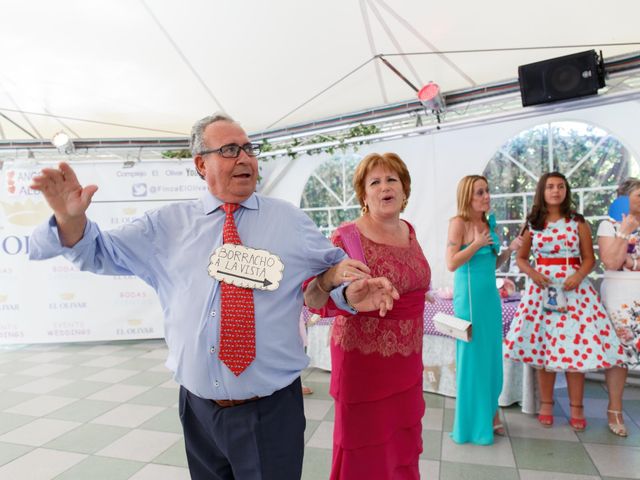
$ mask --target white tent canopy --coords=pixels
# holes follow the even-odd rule
[[[5,1],[0,19],[0,48],[3,67],[0,76],[0,139],[50,138],[61,129],[78,138],[187,136],[193,121],[216,110],[225,110],[252,132],[278,128],[415,98],[415,92],[375,56],[382,53],[416,87],[434,80],[445,92],[515,78],[519,65],[593,48],[602,50],[605,58],[639,50],[637,27],[640,2],[624,0],[608,5],[591,0],[544,1],[523,3],[500,0],[435,2],[412,0],[326,0],[320,3],[307,0],[194,0],[183,2],[164,0],[121,1],[43,0]],[[535,49],[529,47],[561,47],[567,48]]]

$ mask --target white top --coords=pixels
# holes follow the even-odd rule
[[[597,232],[597,237],[614,237],[621,223],[608,220],[603,220],[599,225]],[[628,244],[628,252],[632,257],[640,260],[640,230],[636,230],[631,235]],[[638,272],[635,272],[623,270],[616,271],[612,270],[605,270],[605,279],[626,279],[630,277],[637,278]]]

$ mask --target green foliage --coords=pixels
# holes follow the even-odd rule
[[[180,150],[175,150],[163,151],[161,154],[163,158],[171,158],[178,159],[191,158],[192,156],[191,151],[188,149],[182,149]]]
[[[321,134],[315,135],[308,137],[297,137],[289,141],[283,142],[276,144],[271,144],[267,139],[263,139],[262,144],[262,152],[265,153],[277,150],[285,150],[285,154],[293,160],[301,153],[294,151],[295,147],[319,144],[330,144],[306,149],[305,153],[309,155],[318,155],[324,153],[332,155],[339,151],[345,154],[350,147],[356,152],[358,147],[369,142],[366,138],[355,142],[346,143],[346,140],[355,138],[366,137],[380,132],[380,128],[375,125],[357,125],[344,132],[335,135]],[[270,156],[260,157],[266,160]]]

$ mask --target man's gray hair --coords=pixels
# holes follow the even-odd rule
[[[632,177],[629,177],[618,186],[617,192],[618,196],[628,196],[635,190],[640,188],[640,179]]]
[[[205,147],[203,139],[203,135],[206,128],[211,124],[220,121],[235,123],[235,121],[229,116],[221,112],[217,112],[212,115],[207,116],[201,119],[194,124],[191,131],[190,142],[190,149],[193,157],[205,150]]]

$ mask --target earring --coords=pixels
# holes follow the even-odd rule
[[[364,204],[361,208],[361,215],[364,216],[367,212],[368,214],[369,209],[367,204]]]
[[[402,202],[401,209],[401,211],[403,211],[405,210],[408,203],[408,200],[406,196],[405,196]]]

